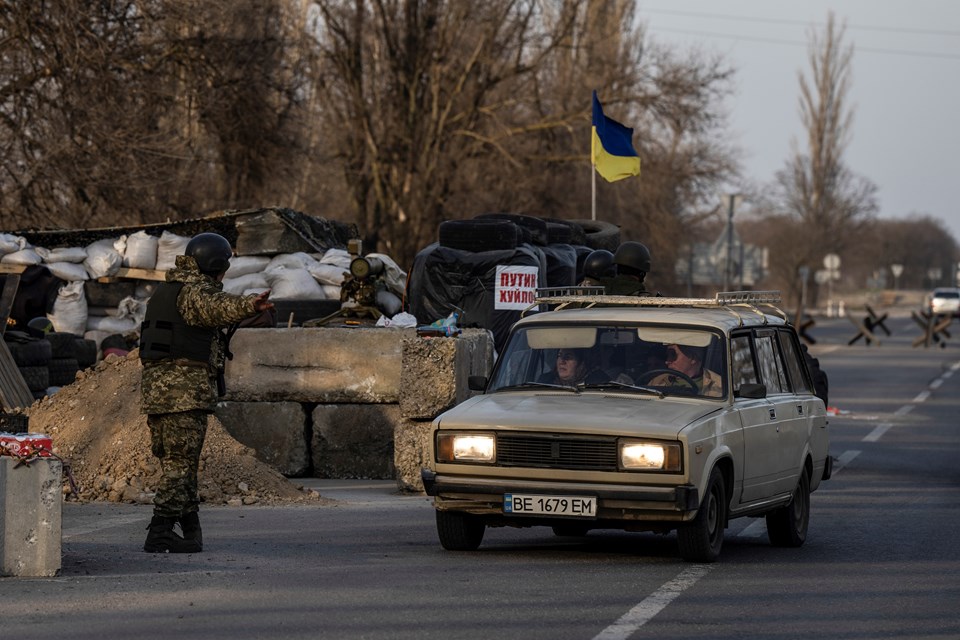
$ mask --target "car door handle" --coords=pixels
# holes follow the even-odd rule
[[[804,409],[802,403],[801,405],[797,405],[797,407],[798,415],[802,416],[804,412]]]
[[[774,408],[770,408],[769,411],[769,415],[771,420],[777,419],[776,418],[776,411]]]

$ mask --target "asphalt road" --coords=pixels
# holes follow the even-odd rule
[[[206,507],[201,510],[206,550],[197,555],[157,555],[140,552],[151,507],[107,504],[63,506],[63,571],[57,578],[0,578],[0,639],[186,638],[541,638],[545,639],[680,638],[960,638],[960,347],[960,334],[945,348],[911,348],[919,329],[909,317],[888,319],[889,337],[880,331],[881,345],[846,344],[856,331],[848,319],[819,320],[811,332],[818,341],[813,349],[831,378],[830,402],[840,413],[830,419],[831,453],[838,461],[834,477],[813,494],[808,541],[800,550],[770,547],[761,518],[733,521],[719,562],[711,565],[688,564],[677,558],[676,537],[596,531],[583,539],[555,538],[549,529],[489,529],[480,550],[468,553],[444,552],[437,542],[431,505],[426,497],[395,494],[393,482],[315,480],[309,483],[339,503],[330,507]]]

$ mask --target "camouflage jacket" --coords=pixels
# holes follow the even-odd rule
[[[172,413],[198,409],[212,410],[216,401],[216,373],[225,363],[225,336],[218,330],[213,341],[210,362],[205,366],[194,363],[179,363],[175,361],[163,361],[147,364],[143,367],[141,379],[141,412],[145,414]],[[257,313],[254,309],[254,296],[239,296],[223,292],[221,283],[199,271],[196,261],[191,256],[176,256],[176,266],[166,273],[166,281],[185,283],[177,299],[177,310],[189,325],[218,329],[227,327]]]
[[[617,295],[640,296],[649,295],[645,289],[644,283],[628,276],[620,274],[612,278],[605,278],[600,282],[605,288],[605,293],[611,295]]]

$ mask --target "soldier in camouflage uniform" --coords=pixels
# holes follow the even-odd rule
[[[222,278],[228,267],[232,249],[226,239],[212,232],[196,235],[187,245],[185,255],[177,256],[175,268],[167,272],[165,281],[150,298],[141,331],[142,393],[141,412],[147,415],[152,451],[160,460],[163,476],[154,500],[154,511],[144,549],[149,552],[189,553],[202,551],[202,537],[198,515],[197,472],[209,414],[213,411],[217,396],[217,381],[222,372],[226,356],[226,336],[219,330],[273,307],[266,292],[256,296],[239,296],[223,292]],[[178,522],[183,533],[182,538],[173,528]]]
[[[643,296],[650,295],[645,289],[644,280],[651,267],[651,259],[650,252],[642,243],[631,241],[621,243],[614,254],[614,262],[617,268],[617,273],[614,277],[601,279],[601,283],[605,288],[605,293],[612,295]]]

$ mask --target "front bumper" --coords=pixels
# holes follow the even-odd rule
[[[421,475],[426,493],[435,498],[435,507],[442,510],[451,509],[475,514],[502,515],[503,495],[507,493],[525,493],[597,496],[599,504],[598,515],[603,520],[645,520],[660,521],[685,520],[699,508],[699,490],[694,485],[663,486],[643,486],[541,481],[440,475],[430,469],[421,469]]]

